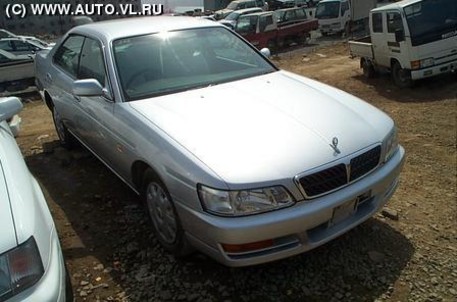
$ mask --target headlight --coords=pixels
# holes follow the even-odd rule
[[[215,214],[227,216],[239,216],[253,214],[272,210],[289,206],[294,203],[293,197],[288,193],[286,189],[280,186],[248,190],[232,191],[217,190],[200,185],[199,188],[199,193],[200,199],[205,210]]]
[[[3,301],[34,285],[41,278],[44,273],[44,270],[40,255],[35,241],[33,237],[30,237],[27,241],[15,248],[1,255],[0,256],[0,300]]]
[[[427,58],[422,60],[419,60],[411,61],[411,69],[414,70],[422,68],[424,68],[432,66],[435,64],[434,59],[432,56],[431,58]]]
[[[385,152],[383,153],[385,154],[384,158],[384,162],[386,162],[390,159],[397,149],[398,147],[398,141],[397,130],[395,126],[393,129],[386,138],[383,143]]]
[[[434,58],[429,58],[421,60],[421,68],[424,68],[429,67],[434,65]]]

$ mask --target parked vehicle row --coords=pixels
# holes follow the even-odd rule
[[[229,266],[253,265],[296,255],[321,245],[353,228],[379,211],[395,191],[404,159],[404,149],[398,145],[395,124],[386,114],[366,103],[333,87],[278,69],[266,58],[267,50],[260,52],[225,26],[211,21],[196,18],[164,16],[144,19],[131,18],[83,25],[70,30],[52,50],[39,52],[36,58],[37,82],[44,101],[52,112],[53,118],[61,143],[69,148],[76,139],[85,146],[141,196],[151,219],[151,230],[165,249],[179,256],[196,249]]]
[[[18,132],[18,126],[16,115],[22,108],[22,104],[20,100],[14,97],[0,99],[0,203],[1,207],[0,216],[0,300],[12,302],[17,301],[73,301],[71,283],[66,268],[62,253],[56,228],[44,196],[39,185],[27,168],[21,153],[17,145],[13,134]]]
[[[316,17],[319,21],[319,29],[323,36],[324,35],[339,33],[347,35],[352,31],[360,30],[367,28],[369,13],[371,9],[375,8],[377,4],[377,0],[321,0],[316,7]]]

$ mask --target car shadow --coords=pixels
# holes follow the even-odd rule
[[[337,239],[309,252],[283,260],[247,268],[228,268],[199,253],[195,253],[183,259],[177,259],[162,249],[151,233],[147,215],[134,192],[95,158],[82,148],[70,152],[58,147],[43,153],[27,156],[26,161],[31,171],[43,187],[58,228],[64,254],[68,262],[77,299],[83,299],[81,292],[86,284],[84,298],[117,299],[128,297],[129,301],[174,301],[178,300],[195,301],[256,301],[260,300],[273,301],[373,301],[382,296],[388,298],[403,269],[409,262],[414,252],[413,246],[407,238],[387,223],[375,218],[371,219]],[[84,267],[76,267],[72,261],[83,259],[83,263]]]
[[[390,100],[402,103],[412,103],[435,102],[444,100],[457,98],[457,74],[446,74],[425,79],[417,80],[411,88],[398,88],[393,82],[389,73],[384,72],[371,79],[368,79],[361,74],[356,74],[353,78],[373,87],[379,95],[390,99]]]

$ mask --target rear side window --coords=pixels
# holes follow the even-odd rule
[[[306,14],[305,9],[301,8],[299,9],[297,9],[296,12],[296,18],[299,19],[306,19]]]
[[[377,33],[381,33],[383,32],[382,19],[382,14],[380,13],[373,13],[372,16],[372,24],[373,32]]]

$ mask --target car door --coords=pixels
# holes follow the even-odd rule
[[[406,53],[408,50],[407,45],[405,41],[398,42],[396,41],[395,32],[400,31],[405,32],[403,24],[403,20],[399,11],[386,11],[386,26],[387,28],[385,37],[387,45],[387,49],[389,56],[389,62],[391,58],[397,58],[399,62],[402,62],[401,57],[407,55]],[[401,67],[406,67],[405,65]]]
[[[75,118],[79,132],[84,143],[103,160],[108,163],[112,153],[115,149],[115,140],[112,133],[112,124],[114,103],[110,91],[110,85],[107,75],[102,44],[99,40],[90,37],[86,37],[81,53],[78,74],[78,79],[96,79],[105,90],[105,95],[101,96],[74,96],[77,100],[77,105],[79,109]]]
[[[72,88],[73,82],[77,79],[77,75],[80,55],[85,37],[78,35],[71,35],[59,46],[53,56],[52,68],[46,72],[44,80],[46,82],[44,85],[51,96],[55,108],[61,119],[68,129],[74,134],[79,137],[78,129],[75,122],[75,113],[78,109],[77,104],[77,100],[72,93]]]
[[[375,12],[377,13],[372,13],[371,17],[371,25],[370,23],[371,31],[371,36],[373,48],[374,58],[378,65],[383,66],[389,66],[390,64],[388,46],[386,41],[385,32],[385,28],[386,28],[384,20],[384,13],[380,12]]]
[[[124,179],[129,179],[131,164],[130,159],[134,157],[135,145],[132,141],[133,135],[129,117],[124,114],[125,110],[122,102],[113,98],[111,80],[114,75],[110,75],[108,72],[106,56],[109,56],[108,47],[104,47],[101,41],[90,37],[86,37],[82,51],[79,66],[78,79],[96,79],[104,89],[104,94],[101,96],[91,96],[93,97],[80,96],[78,102],[79,109],[77,118],[84,143],[93,152],[107,165],[120,176]]]

